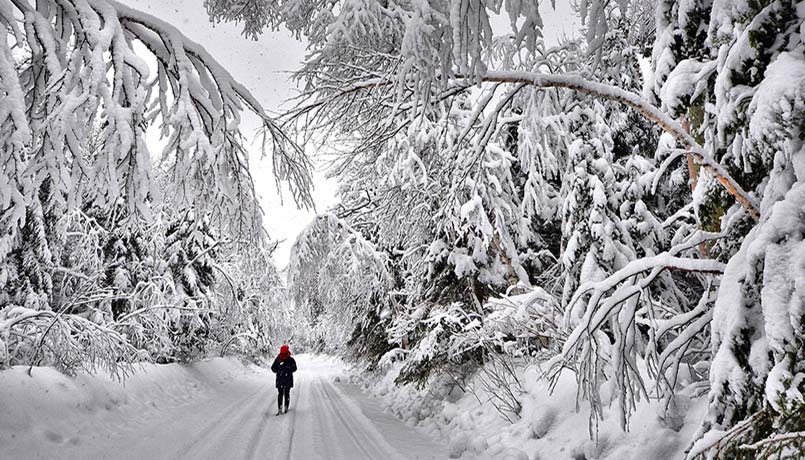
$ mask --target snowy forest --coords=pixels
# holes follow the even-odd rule
[[[644,401],[654,401],[661,424],[677,431],[692,400],[707,406],[684,449],[689,459],[802,459],[805,450],[805,0],[206,0],[197,4],[213,23],[234,23],[254,41],[269,30],[286,30],[305,43],[308,55],[291,76],[300,90],[284,112],[274,115],[202,47],[166,21],[113,0],[0,0],[0,22],[7,31],[0,55],[0,368],[50,365],[67,374],[104,371],[125,378],[141,362],[187,362],[228,354],[259,356],[288,341],[298,349],[340,355],[372,373],[394,369],[394,385],[424,388],[445,382],[463,388],[472,378],[506,424],[532,415],[523,411],[529,377],[554,389],[573,381],[576,408],[589,414],[585,433],[592,440],[613,413],[625,432]],[[326,151],[327,174],[338,181],[338,205],[321,212],[294,241],[287,269],[278,268],[256,194],[242,118],[260,119],[259,148],[271,161],[278,191],[298,206],[313,208],[313,156]],[[582,27],[551,45],[543,39],[543,15],[568,2]]]

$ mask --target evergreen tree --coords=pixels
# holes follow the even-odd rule
[[[37,203],[30,206],[26,213],[24,222],[14,242],[14,248],[8,254],[0,272],[0,288],[3,292],[0,308],[12,305],[18,305],[37,310],[50,310],[53,284],[51,271],[54,264],[46,231],[46,223],[42,208]]]
[[[174,346],[173,356],[184,362],[191,361],[203,355],[210,333],[210,327],[215,315],[212,310],[212,290],[216,280],[215,269],[218,241],[211,228],[209,215],[197,216],[195,210],[189,209],[180,213],[165,230],[165,259],[172,278],[177,300],[183,308],[171,315],[170,336]]]

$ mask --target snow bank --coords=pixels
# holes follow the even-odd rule
[[[217,390],[233,380],[253,383],[255,379],[266,381],[269,377],[265,369],[245,365],[233,358],[218,358],[187,365],[171,364],[165,365],[145,364],[122,384],[108,376],[80,374],[74,378],[68,377],[49,367],[34,367],[29,377],[27,366],[15,366],[0,373],[0,459],[53,458],[64,446],[69,446],[71,451],[80,450],[83,443],[98,432],[113,433],[124,429],[134,420],[146,420],[159,418],[159,413],[205,398],[215,398]]]
[[[373,381],[364,374],[357,377],[372,395],[381,399],[389,410],[409,424],[419,426],[448,444],[451,458],[461,458],[473,455],[479,458],[530,460],[562,459],[639,460],[647,459],[658,460],[686,458],[684,452],[706,409],[706,398],[689,398],[683,395],[678,398],[676,412],[681,420],[674,420],[677,430],[670,428],[659,419],[660,402],[639,401],[627,432],[621,431],[617,410],[605,411],[595,439],[590,438],[589,409],[585,404],[576,411],[576,391],[578,386],[572,374],[564,372],[552,394],[548,391],[547,382],[538,378],[540,372],[532,367],[519,375],[524,388],[521,400],[523,407],[520,419],[511,424],[505,421],[492,405],[490,399],[474,378],[468,381],[464,391],[444,377],[432,379],[424,389],[417,389],[412,385],[398,386],[393,382],[402,364],[396,362],[382,377]]]

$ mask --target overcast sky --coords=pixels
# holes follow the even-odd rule
[[[188,37],[204,46],[238,81],[248,88],[270,113],[279,111],[285,101],[296,94],[296,88],[289,80],[288,73],[299,67],[305,55],[305,46],[296,40],[285,30],[277,32],[267,31],[256,41],[244,38],[237,26],[227,23],[213,25],[209,21],[201,0],[121,0],[126,4],[158,17],[176,26]],[[251,150],[252,172],[265,214],[264,224],[271,238],[282,241],[274,255],[277,266],[283,268],[287,265],[291,245],[298,234],[313,218],[314,211],[297,209],[292,200],[286,193],[283,201],[278,194],[271,171],[270,160],[260,158],[258,146],[254,144]],[[552,11],[546,6],[543,12],[545,25],[544,33],[548,41],[552,41],[562,34],[577,30],[577,22],[573,19],[568,6],[569,0],[557,0],[557,12]],[[314,198],[318,212],[325,211],[336,203],[335,181],[326,179],[323,171],[319,170],[315,174]],[[245,136],[252,136],[257,126],[257,120],[247,118],[243,125]],[[314,160],[316,152],[310,152]]]

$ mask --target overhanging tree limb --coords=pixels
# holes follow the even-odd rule
[[[621,103],[634,109],[648,120],[656,124],[673,136],[695,157],[696,161],[711,173],[718,181],[750,214],[756,220],[760,219],[757,206],[747,193],[716,160],[706,153],[703,148],[678,122],[638,95],[612,85],[591,81],[577,75],[553,74],[519,71],[486,71],[479,76],[480,81],[494,83],[525,83],[541,88],[550,88],[554,87],[569,89],[585,94]]]
[[[753,199],[749,195],[714,158],[707,153],[704,149],[684,128],[681,124],[639,95],[612,85],[589,80],[578,75],[564,74],[548,74],[536,72],[516,71],[485,71],[473,79],[483,83],[506,83],[531,85],[540,88],[565,88],[598,98],[609,100],[623,104],[634,109],[645,118],[672,135],[695,160],[699,164],[711,173],[716,179],[757,222],[759,218],[759,210]],[[296,110],[303,111],[321,109],[328,103],[361,90],[365,90],[377,87],[398,84],[398,81],[387,78],[369,78],[363,81],[356,82],[334,94],[326,95],[326,102],[314,101],[311,105]],[[466,81],[466,76],[458,75],[454,79]]]

